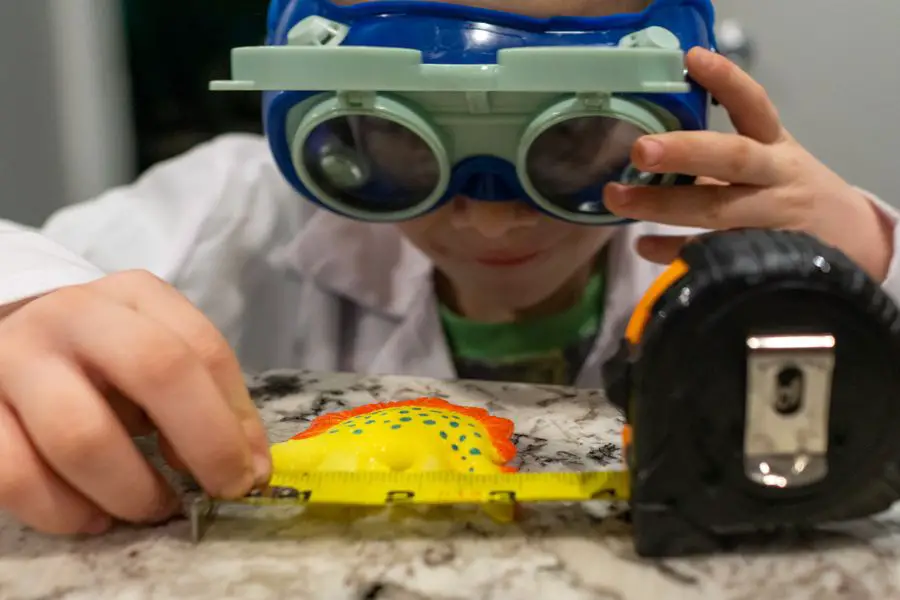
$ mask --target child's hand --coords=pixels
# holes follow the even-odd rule
[[[50,533],[98,533],[109,527],[111,517],[130,522],[156,522],[170,517],[181,508],[174,492],[137,449],[131,438],[158,429],[164,454],[172,466],[188,469],[208,492],[228,496],[245,494],[270,469],[267,439],[234,355],[217,330],[183,297],[161,281],[142,273],[123,273],[82,286],[60,290],[26,303],[0,321],[0,508],[38,530]]]
[[[607,190],[605,200],[610,210],[619,216],[671,225],[707,229],[767,228],[804,231],[840,249],[880,283],[885,279],[893,252],[893,226],[865,196],[807,152],[785,129],[764,89],[725,57],[697,48],[687,55],[687,67],[692,77],[715,97],[728,112],[738,134],[710,132],[677,132],[643,137],[634,147],[632,159],[636,167],[647,172],[676,172],[699,176],[698,185],[681,187],[628,187],[613,183]],[[679,237],[650,237],[640,240],[638,250],[646,259],[661,263],[672,262],[686,239]]]

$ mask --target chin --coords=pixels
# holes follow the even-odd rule
[[[498,303],[513,309],[519,310],[531,308],[547,300],[563,287],[572,275],[567,272],[563,278],[558,270],[552,278],[543,270],[532,269],[530,273],[526,270],[516,276],[509,272],[506,276],[495,276],[488,278],[484,278],[484,286]]]

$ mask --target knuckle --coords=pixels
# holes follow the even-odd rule
[[[55,463],[63,470],[78,468],[100,461],[113,447],[115,431],[101,419],[81,418],[62,422],[59,427],[45,435],[42,445],[48,459]]]
[[[740,141],[735,144],[731,152],[728,153],[726,162],[728,171],[731,177],[740,179],[746,178],[751,169],[753,149],[749,141],[743,138],[736,138]]]
[[[177,381],[189,375],[195,367],[195,360],[186,344],[182,343],[175,339],[162,338],[150,340],[146,343],[138,344],[139,348],[134,357],[133,370],[132,374],[145,390],[161,390],[170,386],[172,382]]]
[[[98,281],[88,284],[107,291],[128,303],[132,298],[150,295],[156,295],[160,289],[168,284],[158,276],[145,269],[128,269],[111,274]]]
[[[794,187],[785,187],[778,190],[778,203],[785,208],[783,213],[786,224],[798,224],[804,222],[815,209],[815,194],[807,190]]]
[[[705,218],[708,228],[721,228],[725,225],[723,221],[726,203],[726,195],[729,189],[728,187],[720,186],[711,186],[715,189],[712,192],[713,196],[711,201],[705,203],[704,208],[705,214]]]
[[[804,166],[804,158],[798,152],[781,152],[775,157],[781,169],[788,175],[795,175],[800,172],[801,172]]]
[[[4,363],[7,359],[17,361],[37,348],[46,348],[54,345],[72,324],[73,315],[82,315],[96,306],[96,298],[94,293],[82,286],[73,286],[57,290],[30,302],[6,318],[2,319],[3,330],[0,351],[3,355]]]
[[[119,284],[126,284],[130,286],[148,287],[149,286],[158,286],[164,283],[160,278],[151,272],[145,269],[129,269],[108,276],[109,282]]]
[[[192,338],[192,344],[196,355],[209,372],[215,374],[225,372],[233,367],[233,358],[232,349],[223,336],[212,328],[204,327],[199,333]]]
[[[95,305],[97,300],[95,294],[89,289],[88,285],[76,285],[62,288],[34,301],[22,311],[22,315],[27,315],[27,319],[31,322],[54,324],[60,324],[75,314],[82,314]]]

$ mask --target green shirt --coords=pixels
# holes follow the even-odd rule
[[[469,379],[564,385],[573,384],[598,334],[603,314],[603,298],[604,280],[599,272],[591,278],[579,303],[563,313],[521,322],[496,324],[475,322],[464,318],[442,305],[440,311],[443,325],[459,377]]]

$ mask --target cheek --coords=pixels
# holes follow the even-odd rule
[[[435,211],[414,219],[399,223],[394,225],[406,239],[426,254],[433,258],[436,251],[441,248],[435,241],[447,237],[444,233],[450,225],[450,207],[446,206]]]
[[[588,257],[597,252],[608,243],[615,234],[618,229],[610,227],[594,227],[570,226],[570,230],[561,238],[561,245],[565,246],[566,251],[577,256],[579,258]]]
[[[557,275],[563,279],[566,279],[593,261],[599,253],[609,242],[616,232],[614,228],[592,228],[588,231],[577,229],[572,231],[560,240],[550,255],[540,268],[547,278],[555,280]]]

